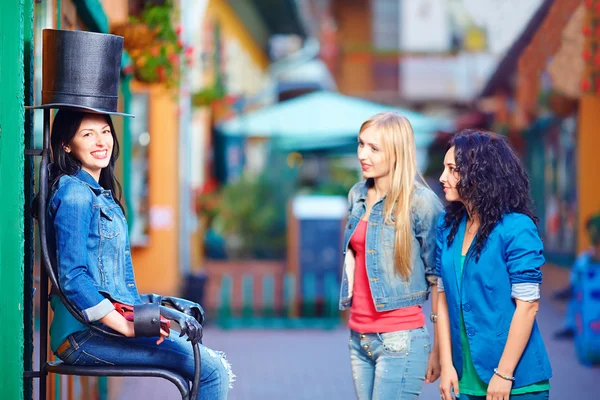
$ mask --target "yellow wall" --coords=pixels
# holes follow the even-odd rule
[[[180,273],[178,258],[179,233],[178,229],[179,213],[178,166],[178,124],[176,96],[161,85],[144,86],[134,82],[132,86],[132,92],[145,91],[150,92],[149,122],[150,136],[148,169],[149,179],[149,198],[150,216],[149,239],[147,247],[132,248],[132,257],[139,293],[156,293],[173,295],[179,293]],[[153,210],[165,210],[171,212],[169,226],[154,227],[152,221]]]
[[[210,0],[207,11],[208,17],[213,18],[221,24],[223,34],[227,37],[231,36],[239,41],[241,45],[249,54],[253,62],[261,68],[266,69],[270,63],[267,56],[261,47],[257,44],[241,22],[234,11],[225,0]]]
[[[600,149],[600,135],[597,130],[600,125],[600,97],[593,95],[583,94],[580,100],[578,150],[578,208],[579,212],[578,245],[578,251],[582,251],[590,245],[585,228],[585,224],[587,220],[592,214],[600,212],[600,187],[598,184],[598,177],[600,173],[600,157],[598,153]]]

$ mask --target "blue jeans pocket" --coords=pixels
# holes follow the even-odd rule
[[[65,340],[59,347],[55,353],[57,357],[67,364],[74,366],[81,353],[80,347],[91,338],[92,334],[90,330],[85,330],[74,333],[68,336]]]
[[[378,334],[381,341],[383,353],[389,356],[396,357],[404,357],[409,355],[411,346],[411,331],[407,330],[403,331],[400,331]]]

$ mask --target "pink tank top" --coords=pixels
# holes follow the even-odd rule
[[[350,245],[354,252],[356,261],[355,266],[353,294],[349,327],[355,331],[362,333],[381,333],[415,329],[423,327],[425,323],[425,317],[421,306],[411,306],[388,311],[378,312],[375,307],[370,288],[366,267],[365,249],[367,226],[367,221],[361,220],[352,236],[350,240]]]

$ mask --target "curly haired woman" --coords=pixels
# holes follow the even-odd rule
[[[462,399],[506,400],[511,399],[540,400],[549,398],[549,380],[552,370],[536,320],[542,275],[540,268],[545,262],[542,245],[536,226],[537,218],[533,215],[527,175],[518,157],[502,136],[480,130],[464,130],[454,136],[444,159],[444,171],[440,178],[448,205],[438,224],[437,238],[436,270],[438,277],[438,331],[441,368],[440,389],[442,399],[451,400],[452,391]]]

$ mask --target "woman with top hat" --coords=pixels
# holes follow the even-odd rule
[[[440,178],[448,205],[438,224],[436,266],[438,277],[438,329],[441,367],[440,388],[442,399],[449,400],[454,396],[469,400],[545,400],[549,398],[549,381],[552,371],[543,340],[535,319],[538,310],[542,277],[541,267],[545,262],[542,242],[538,233],[530,195],[528,177],[521,162],[504,137],[493,133],[477,130],[463,130],[452,138],[444,160],[444,171]]]
[[[174,371],[191,380],[194,373],[194,356],[189,342],[198,343],[202,336],[203,309],[197,304],[183,299],[139,294],[133,272],[127,226],[122,207],[120,186],[114,174],[115,163],[119,154],[119,145],[111,115],[131,116],[116,112],[123,37],[80,31],[48,30],[43,31],[43,104],[34,108],[58,108],[53,124],[51,136],[52,163],[50,167],[46,235],[51,257],[54,261],[60,289],[68,301],[88,323],[96,324],[123,336],[110,336],[99,333],[78,321],[67,309],[54,289],[50,301],[54,314],[50,329],[52,351],[66,364],[86,365],[150,366]],[[202,363],[199,399],[226,399],[234,377],[224,354],[199,345]],[[181,327],[180,335],[170,334],[167,324],[156,325],[156,317],[149,322],[135,316],[145,303],[154,303],[163,321],[176,321]],[[134,307],[133,322],[120,312],[121,304]]]

